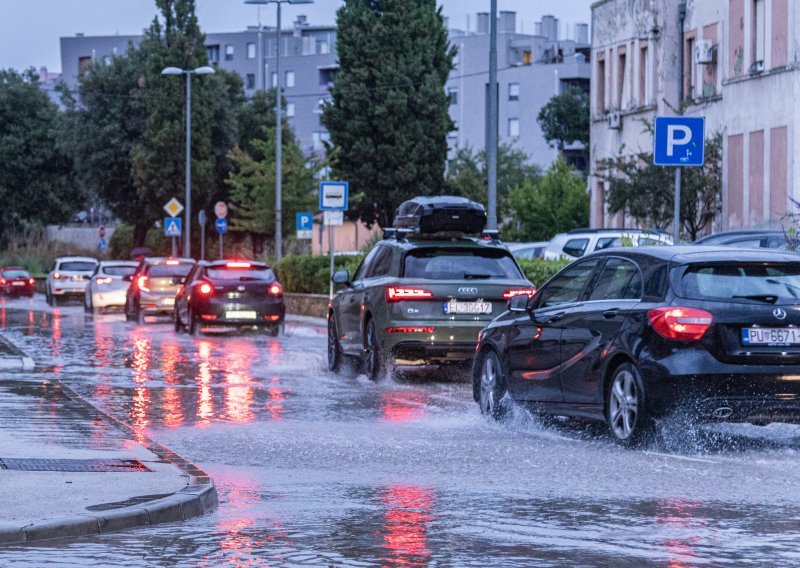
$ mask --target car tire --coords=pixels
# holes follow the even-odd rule
[[[489,350],[480,358],[480,365],[473,377],[475,391],[477,392],[478,402],[482,414],[492,419],[499,420],[507,414],[508,406],[504,399],[507,393],[507,388],[502,366],[497,353],[493,350]]]
[[[282,334],[283,327],[282,324],[276,324],[267,327],[267,334],[272,337],[277,337]]]
[[[145,311],[140,308],[136,308],[133,319],[138,324],[144,324],[144,316],[145,318],[144,312]]]
[[[336,328],[336,326],[333,314],[331,314],[328,319],[327,357],[328,368],[330,372],[337,373],[340,371],[342,365],[343,355]]]
[[[178,311],[176,306],[173,312],[173,316],[174,328],[175,333],[181,333],[185,328],[180,319]]]
[[[52,307],[58,307],[59,302],[57,297],[51,293],[49,296],[48,300],[48,304]]]
[[[637,367],[631,363],[623,363],[615,368],[610,375],[606,391],[604,412],[608,429],[613,439],[618,443],[624,446],[635,447],[647,442],[651,439],[654,432],[654,423],[647,411],[644,385]]]
[[[379,340],[377,334],[377,329],[374,322],[374,319],[370,318],[365,328],[363,356],[362,360],[364,372],[371,381],[376,381],[380,376],[384,363]]]
[[[198,323],[197,315],[193,314],[191,310],[189,310],[188,315],[188,331],[189,335],[196,337],[200,334],[200,327]]]

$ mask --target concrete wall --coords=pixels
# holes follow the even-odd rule
[[[382,233],[382,230],[376,225],[369,229],[362,222],[355,222],[345,221],[344,225],[334,226],[334,252],[345,252],[360,251],[374,236]],[[329,240],[327,227],[317,223],[314,223],[312,243],[312,255],[325,254],[329,253]]]
[[[88,250],[98,251],[99,238],[98,227],[74,227],[50,225],[46,227],[46,235],[48,240],[65,242],[74,244]],[[106,226],[106,234],[105,239],[107,246],[115,230],[114,226]]]

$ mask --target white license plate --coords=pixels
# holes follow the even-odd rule
[[[254,320],[258,317],[256,311],[226,311],[225,314],[226,319],[237,319]]]
[[[800,328],[742,328],[742,342],[746,345],[800,345]]]
[[[170,298],[165,298],[161,300],[161,304],[167,306],[174,306],[175,300],[174,298],[168,297]]]
[[[444,303],[444,313],[449,315],[454,314],[491,314],[492,310],[492,304],[489,302],[478,301],[474,302],[460,302],[455,300],[451,300]]]
[[[24,282],[18,281],[14,281],[13,283],[12,281],[12,286],[24,286],[25,284]]]

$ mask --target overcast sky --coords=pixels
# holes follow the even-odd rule
[[[155,3],[150,0],[0,0],[0,68],[24,69],[30,67],[47,66],[50,71],[60,71],[59,38],[80,33],[87,35],[139,34],[149,24],[156,12]],[[561,19],[563,32],[572,37],[575,22],[590,23],[590,6],[593,0],[498,0],[499,10],[517,11],[518,28],[526,32],[533,32],[533,24],[545,14],[551,14]],[[237,31],[256,24],[258,7],[244,4],[243,0],[195,0],[201,28],[206,32]],[[315,4],[295,7],[284,5],[284,28],[298,15],[306,13],[313,24],[334,24],[336,10],[342,4],[341,0],[316,0]],[[489,0],[440,0],[453,28],[466,29],[468,17],[471,28],[475,28],[475,13],[489,10]],[[262,24],[275,25],[275,5],[262,9]]]

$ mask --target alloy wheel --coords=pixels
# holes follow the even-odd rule
[[[374,321],[370,320],[367,326],[364,351],[365,372],[370,380],[376,380],[380,372],[380,348],[377,337]]]
[[[623,369],[615,375],[611,386],[609,398],[609,422],[614,435],[621,440],[627,440],[634,434],[638,416],[638,390],[636,380],[631,370]]]

